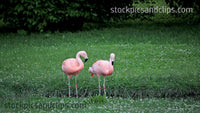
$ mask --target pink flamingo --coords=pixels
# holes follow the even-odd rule
[[[100,75],[103,75],[104,77],[104,81],[103,85],[105,95],[106,94],[105,89],[105,76],[110,75],[111,75],[114,69],[113,67],[115,55],[116,54],[112,53],[110,55],[110,61],[104,60],[99,60],[95,62],[92,66],[91,68],[90,66],[88,71],[91,73],[91,78],[93,77],[93,73],[94,74],[98,76],[99,88],[99,96],[101,92],[100,79]]]
[[[77,83],[77,76],[80,71],[84,68],[84,65],[80,57],[81,56],[85,58],[85,63],[88,59],[87,54],[85,51],[79,51],[76,55],[76,60],[75,58],[71,58],[64,60],[62,64],[62,68],[63,72],[67,75],[68,80],[69,84],[68,82],[69,90],[69,98],[70,96],[70,87],[71,87],[70,83],[70,79],[73,74],[75,77],[75,82],[76,94],[78,98]]]

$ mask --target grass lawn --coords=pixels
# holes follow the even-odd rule
[[[144,25],[138,24],[134,24],[128,27],[116,28],[107,28],[99,30],[84,31],[73,33],[69,32],[65,33],[34,33],[30,35],[16,34],[0,34],[0,48],[1,52],[0,73],[0,99],[5,103],[11,101],[18,102],[17,98],[24,101],[33,103],[39,101],[50,102],[54,102],[62,100],[75,102],[84,101],[84,97],[93,96],[98,94],[98,80],[96,76],[91,79],[87,69],[97,60],[102,59],[108,59],[111,52],[115,53],[116,57],[114,67],[114,73],[110,76],[106,77],[106,83],[108,102],[101,104],[89,104],[85,109],[72,109],[75,111],[80,111],[84,110],[92,112],[96,107],[99,112],[104,110],[113,111],[122,111],[127,110],[127,112],[139,111],[140,112],[159,112],[163,111],[176,112],[195,112],[199,109],[200,103],[194,99],[199,99],[200,91],[200,25],[188,25],[176,26],[174,25],[168,26],[157,24],[148,24]],[[87,52],[89,59],[84,68],[79,74],[77,78],[78,82],[79,99],[67,99],[68,93],[67,79],[61,68],[61,64],[66,58],[75,57],[76,53],[81,50],[85,50]],[[72,77],[71,95],[75,97],[74,77]],[[126,99],[118,99],[116,98],[110,99],[110,97],[121,97]],[[25,99],[34,95],[39,98],[35,98]],[[7,108],[2,107],[2,111],[7,111]],[[177,99],[186,97],[193,99]],[[31,111],[36,111],[39,109],[31,109]],[[103,84],[103,76],[100,83]],[[176,99],[170,99],[165,97],[171,97]],[[65,112],[70,109],[64,109]]]
[[[61,98],[55,97],[49,98],[41,97],[33,97],[31,98],[19,98],[11,100],[2,101],[3,104],[1,106],[0,112],[8,112],[6,111],[15,112],[45,112],[153,112],[151,113],[160,112],[180,113],[189,112],[198,113],[200,109],[200,102],[193,99],[171,99],[155,98],[147,99],[149,98],[139,99],[132,99],[112,98],[114,99],[109,98],[106,103],[98,103],[86,104],[84,103],[86,99],[84,98]]]

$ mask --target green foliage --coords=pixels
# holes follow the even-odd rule
[[[154,0],[148,1],[150,0],[138,0],[137,2],[133,2],[132,7],[137,8],[141,8],[145,9],[150,8],[154,8],[156,3]],[[154,17],[154,13],[151,12],[147,13],[143,12],[145,13],[134,13],[130,15],[127,16],[131,19],[140,19],[141,21],[148,20],[149,21],[150,20],[151,22],[153,15]],[[139,10],[140,12],[142,11],[140,10]]]
[[[200,23],[200,1],[198,0],[165,0],[166,2],[170,7],[175,9],[176,11],[179,8],[192,8],[192,13],[170,13],[176,17],[180,17],[185,19],[186,21],[187,19],[187,23],[196,24],[196,23]]]
[[[84,68],[79,74],[77,78],[79,97],[95,96],[98,92],[98,77],[94,75],[95,76],[91,79],[88,69],[96,60],[103,59],[109,59],[109,55],[112,51],[116,56],[114,67],[114,73],[110,76],[106,76],[106,95],[109,97],[119,97],[126,98],[130,97],[134,98],[153,97],[186,97],[188,96],[197,98],[200,93],[200,64],[199,66],[200,58],[200,25],[183,25],[185,26],[173,25],[169,26],[157,24],[149,24],[145,25],[137,24],[133,24],[132,26],[120,28],[113,28],[98,30],[85,31],[73,33],[69,32],[65,33],[34,33],[30,35],[12,34],[1,34],[0,37],[1,60],[0,65],[1,69],[0,74],[0,97],[10,98],[22,95],[24,97],[31,95],[37,95],[47,97],[68,97],[67,79],[61,68],[61,65],[64,59],[75,57],[77,51],[84,50],[88,53],[89,61],[85,63]],[[71,81],[71,96],[76,97],[74,84],[75,77],[73,75]],[[103,82],[103,76],[101,76],[101,86]]]
[[[89,104],[98,103],[106,103],[107,101],[106,94],[102,95],[104,96],[98,95],[99,96],[95,96],[91,97],[93,96],[88,97],[86,98],[88,99],[84,100],[84,102]]]
[[[32,1],[28,0],[4,0],[0,6],[0,8],[3,12],[4,13],[0,14],[0,18],[3,18],[4,22],[6,22],[12,25],[16,28],[32,31],[38,31],[42,32],[45,30],[74,30],[81,29],[82,26],[84,22],[92,21],[97,22],[106,22],[111,18],[122,18],[121,16],[116,14],[114,15],[110,14],[110,7],[115,6],[124,6],[128,5],[132,3],[131,0],[124,1],[122,0],[117,0],[113,1],[109,0],[99,0],[95,1],[91,0],[87,1],[88,0],[75,0],[77,1],[69,0],[61,0],[57,1],[51,0],[43,1],[45,0],[36,0]]]
[[[195,8],[193,9],[199,13],[198,11],[200,10],[199,8],[200,6],[200,1],[198,0],[165,0],[167,4],[169,4],[170,7],[174,7],[176,9],[180,7],[191,8]]]
[[[25,30],[21,29],[22,30],[17,30],[17,33],[20,35],[27,35],[27,32]]]
[[[175,113],[180,113],[184,112],[185,113],[190,112],[195,113],[199,113],[199,111],[200,101],[192,98],[171,99],[169,98],[143,98],[133,99],[127,98],[129,99],[115,98],[108,98],[106,103],[93,103],[87,104],[89,103],[84,104],[85,98],[65,98],[53,97],[49,98],[41,97],[31,97],[27,98],[21,97],[23,98],[14,98],[10,100],[4,100],[0,98],[1,103],[0,104],[0,108],[1,112],[54,112],[59,112],[82,113],[94,112],[97,113],[111,112],[112,113],[117,112],[144,113],[166,112]],[[59,106],[49,106],[47,105],[51,103],[55,103]],[[17,104],[25,105],[21,106],[15,107],[16,103]],[[40,105],[42,107],[35,107],[36,105]],[[8,103],[13,106],[8,107]],[[66,104],[66,106],[61,106],[62,104]],[[43,104],[44,106],[41,105]]]

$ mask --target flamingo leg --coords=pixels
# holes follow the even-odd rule
[[[98,76],[99,86],[99,96],[101,94],[101,90],[100,81],[100,76]]]
[[[106,94],[105,87],[105,75],[104,77],[104,82],[103,86],[104,90],[104,94]]]
[[[71,88],[70,81],[70,76],[66,76],[68,77],[68,81],[69,91],[69,99],[70,97],[70,86]]]
[[[78,95],[77,86],[77,76],[75,76],[75,82],[76,94],[76,95],[78,99]]]

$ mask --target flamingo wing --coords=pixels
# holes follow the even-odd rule
[[[79,72],[81,69],[77,68],[79,67],[79,63],[75,60],[77,59],[71,58],[66,60],[62,63],[62,68],[64,72],[68,75],[73,75]]]
[[[99,75],[108,75],[112,74],[113,70],[113,67],[108,61],[104,60],[100,60],[98,61],[97,61],[93,64],[92,69],[93,67],[94,74]]]

